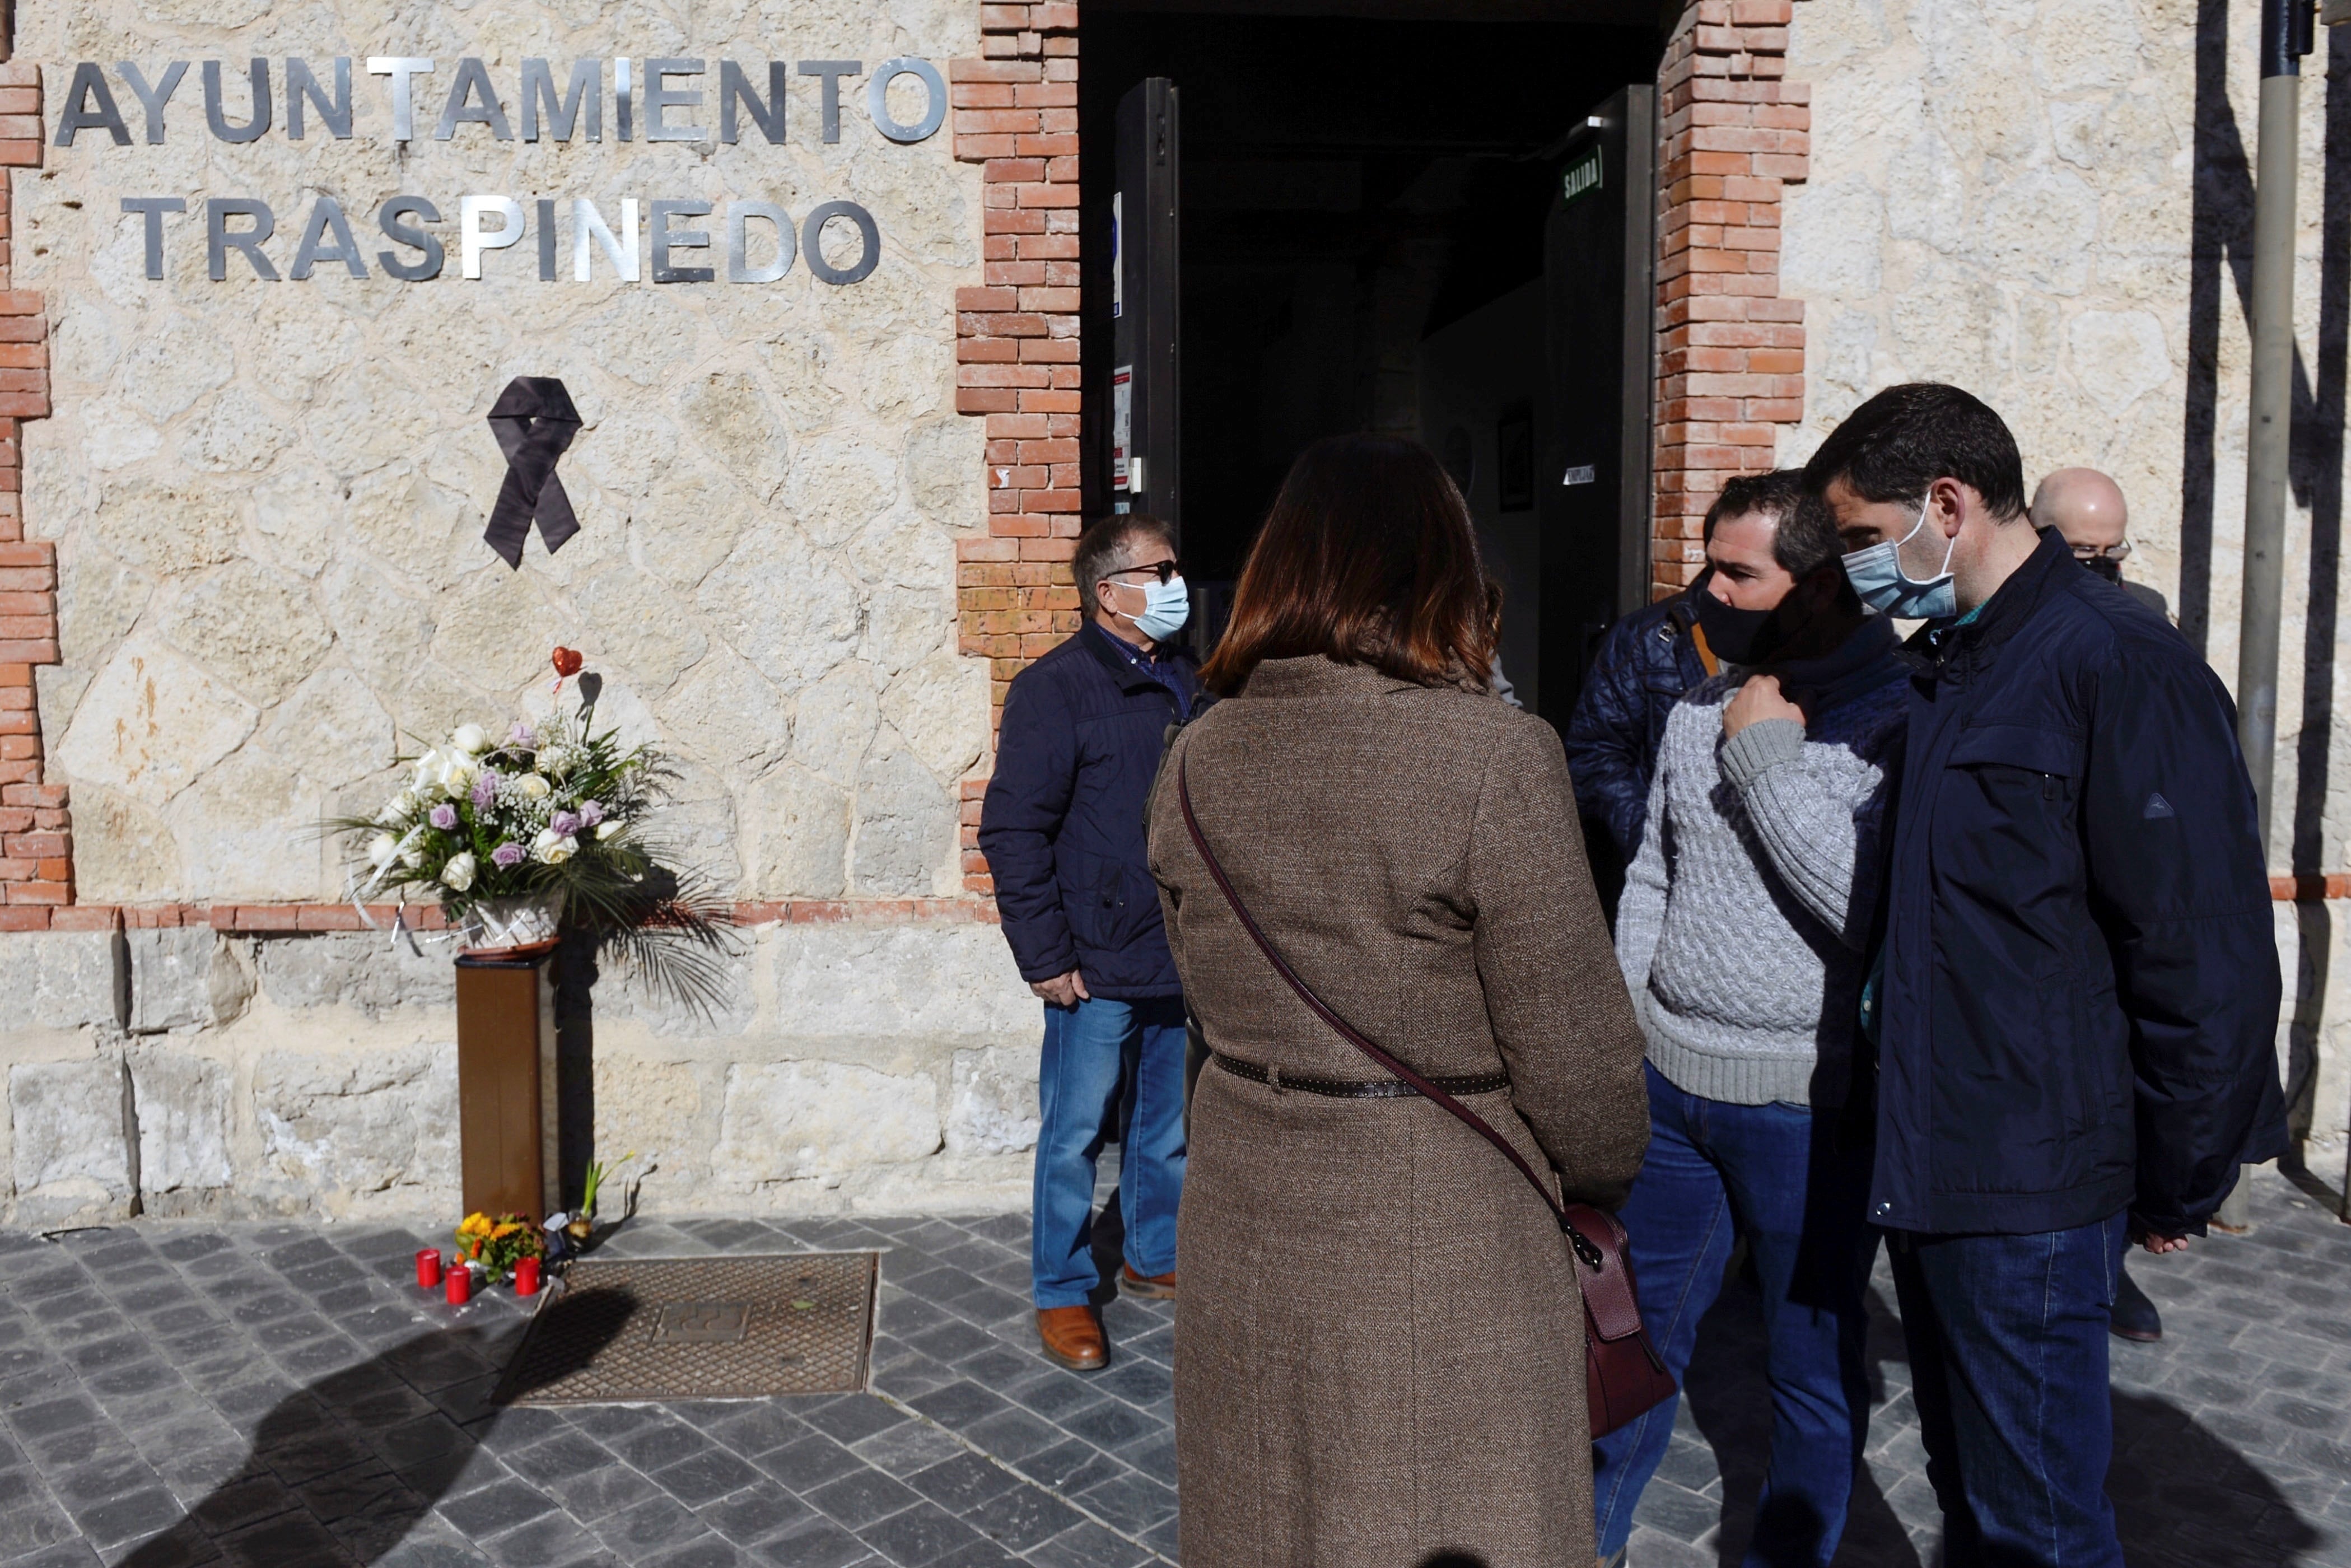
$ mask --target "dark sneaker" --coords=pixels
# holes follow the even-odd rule
[[[2126,1269],[2120,1272],[2116,1300],[2110,1316],[2110,1330],[2116,1336],[2137,1343],[2154,1343],[2162,1340],[2162,1329],[2158,1309],[2129,1276]]]

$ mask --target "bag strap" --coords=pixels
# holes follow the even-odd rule
[[[1332,1030],[1390,1073],[1469,1126],[1510,1160],[1551,1209],[1581,1262],[1596,1272],[1604,1268],[1605,1259],[1600,1249],[1573,1225],[1565,1208],[1530,1164],[1501,1134],[1445,1091],[1360,1033],[1325,1004],[1298,975],[1268,939],[1231,884],[1196,821],[1188,790],[1186,758],[1178,758],[1178,800],[1189,837],[1227,903],[1261,953],[1302,1003]]]

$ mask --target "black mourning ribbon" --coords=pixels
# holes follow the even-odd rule
[[[574,439],[581,422],[563,383],[556,378],[517,377],[505,388],[488,415],[488,423],[509,464],[486,531],[485,540],[511,568],[518,570],[531,523],[536,519],[544,546],[551,555],[579,531],[579,522],[565,487],[555,471],[558,461]]]

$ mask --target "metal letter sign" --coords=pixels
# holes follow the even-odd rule
[[[717,140],[737,145],[746,111],[767,143],[783,143],[789,62],[768,59],[766,95],[755,91],[746,62],[718,59],[716,103],[705,89],[670,86],[677,78],[706,77],[711,61],[697,57],[595,57],[570,62],[563,92],[547,57],[521,59],[517,99],[503,98],[487,56],[458,57],[430,138],[445,142],[516,141],[508,107],[519,105],[521,141],[604,142],[607,67],[616,140],[708,143],[707,110],[716,107]],[[883,234],[871,210],[853,200],[820,201],[799,225],[773,200],[703,196],[650,201],[653,283],[714,283],[717,267],[680,265],[675,252],[715,249],[714,228],[673,227],[670,221],[716,216],[727,226],[727,283],[758,285],[782,277],[800,256],[818,281],[839,287],[864,281],[883,261]],[[280,237],[274,209],[251,196],[204,198],[207,276],[225,282],[229,250],[244,256],[251,277],[264,282],[331,276],[333,262],[356,281],[372,277],[340,198],[313,193],[308,218]],[[458,198],[460,275],[473,281],[490,276],[489,256],[534,237],[537,280],[551,284],[562,277],[562,196],[475,193]],[[907,55],[884,61],[867,81],[864,101],[875,134],[900,147],[928,141],[944,128],[952,96],[946,78],[933,63]],[[271,57],[254,57],[241,68],[217,59],[202,62],[203,108],[211,137],[241,145],[278,132]],[[333,57],[331,95],[309,59],[285,57],[283,135],[300,141],[316,123],[339,141],[353,138],[353,57]],[[117,149],[133,142],[107,68],[88,60],[76,63],[57,121],[54,145],[92,157],[92,131]],[[590,198],[570,197],[571,280],[591,282],[590,246],[603,250],[621,282],[640,282],[638,196],[620,197],[621,232],[609,229]],[[423,226],[442,222],[435,201],[403,193],[382,203],[373,216],[386,236],[423,255],[414,262],[392,250],[374,253],[384,275],[409,283],[441,276],[445,246]],[[366,72],[388,79],[389,142],[397,149],[418,136],[419,78],[438,75],[434,57],[364,57]],[[163,217],[190,210],[185,194],[122,196],[120,213],[141,222],[145,277],[162,280],[176,230]],[[135,61],[111,67],[143,113],[147,144],[166,141],[165,110],[189,72],[189,61],[172,60],[152,80]],[[822,142],[843,141],[841,78],[867,74],[859,60],[804,60],[797,72],[817,82]],[[746,224],[755,218],[778,229],[776,259],[754,267],[746,254]],[[285,273],[264,246],[303,235]],[[917,95],[892,86],[905,77],[920,89],[921,112],[902,121]],[[498,265],[526,275],[517,258]]]

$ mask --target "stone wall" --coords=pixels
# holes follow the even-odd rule
[[[1810,178],[1784,200],[1782,288],[1808,309],[1803,422],[1782,431],[1776,458],[1797,463],[1869,392],[1905,379],[1947,380],[1975,391],[2006,416],[2021,444],[2029,484],[2055,466],[2087,465],[2114,474],[2128,496],[2136,549],[2125,571],[2167,594],[2183,630],[2233,687],[2237,669],[2243,504],[2257,10],[2166,0],[1803,0],[1794,6],[1787,69],[1813,85]],[[2324,29],[2305,68],[2302,127],[2295,482],[2289,520],[2277,783],[2270,861],[2281,879],[2280,929],[2291,1006],[2280,1040],[2304,1097],[2309,1163],[2331,1182],[2342,1181],[2350,1004],[2342,981],[2342,902],[2325,900],[2325,873],[2343,871],[2351,817],[2351,730],[2339,713],[2347,672],[2336,628],[2345,453],[2346,282],[2351,260],[2351,29]]]
[[[228,61],[227,119],[245,117],[245,60],[265,57],[282,101],[285,57],[355,59],[353,138],[270,132],[236,145],[212,135],[193,62],[155,144],[86,129],[16,181],[16,277],[47,303],[57,413],[26,434],[28,531],[57,545],[59,662],[38,676],[48,783],[71,788],[79,902],[333,900],[343,883],[314,824],[381,796],[393,761],[474,717],[496,727],[543,691],[550,646],[577,646],[608,680],[601,710],[632,737],[664,739],[684,763],[683,819],[695,844],[746,897],[917,896],[961,892],[958,786],[987,749],[987,666],[956,647],[956,538],[985,519],[981,428],[955,410],[956,290],[980,283],[981,178],[942,134],[908,145],[883,137],[850,78],[834,143],[820,140],[819,81],[787,71],[787,141],[506,141],[478,123],[437,141],[428,130],[465,57],[480,58],[509,116],[524,57],[603,58],[610,121],[612,56],[703,58],[701,123],[716,120],[717,61],[789,58],[950,61],[978,53],[977,9],[966,0],[792,6],[425,8],[385,26],[376,6],[268,7],[245,0],[22,5],[18,58],[40,63],[56,122],[76,61],[99,61],[131,125],[145,119],[111,62]],[[883,237],[879,265],[862,282],[823,283],[804,259],[772,284],[619,282],[599,256],[594,282],[570,282],[569,198],[710,201],[776,202],[797,218],[834,198],[870,208]],[[536,543],[512,573],[479,538],[506,466],[483,416],[514,374],[561,377],[587,422],[561,469],[584,528],[553,558]],[[386,247],[371,219],[396,192],[431,199],[448,263],[426,283],[325,265],[298,282],[289,265],[315,196],[340,198],[370,256]],[[231,251],[224,281],[208,278],[203,202],[258,196],[278,210],[272,283]],[[522,201],[531,235],[460,276],[459,198],[478,192]],[[363,71],[375,54],[431,56],[413,141],[392,143],[385,78]],[[120,201],[151,194],[186,199],[191,215],[164,218],[164,277],[143,277],[143,225]],[[559,283],[539,280],[534,198],[558,201]],[[901,121],[920,119],[922,84],[902,76],[891,98]],[[825,230],[837,267],[857,251],[852,228]]]
[[[987,494],[1031,489],[1028,468],[989,484],[990,441],[1074,437],[1074,392],[1017,382],[1004,430],[959,385],[957,300],[983,285],[1063,287],[1046,188],[1076,173],[1072,146],[1049,175],[967,134],[993,92],[1049,118],[1073,91],[1073,40],[1042,43],[1027,9],[939,0],[802,5],[437,7],[393,19],[348,3],[288,12],[248,0],[26,1],[0,86],[0,162],[26,166],[7,190],[0,285],[0,991],[18,1003],[0,1037],[7,1084],[5,1218],[28,1224],[144,1213],[445,1214],[457,1205],[450,949],[364,931],[317,822],[380,801],[398,756],[545,706],[549,648],[582,650],[626,738],[664,741],[684,774],[675,826],[737,897],[747,952],[716,1020],[653,1006],[611,977],[593,992],[598,1154],[650,1160],[645,1202],[665,1209],[1008,1207],[1024,1194],[1035,1118],[1035,1007],[967,884],[959,820],[987,763],[990,665],[958,622],[958,562],[1034,561],[1048,579],[1069,547]],[[912,142],[883,136],[852,73],[828,136],[820,80],[786,65],[785,142],[644,140],[647,57],[699,58],[702,126],[719,119],[719,61],[737,60],[764,96],[768,61],[922,59],[953,80],[956,121]],[[506,466],[483,416],[515,374],[561,377],[585,422],[560,470],[583,528],[558,555],[534,541],[512,573],[479,538]],[[725,282],[727,204],[772,201],[797,219],[830,199],[862,204],[881,233],[879,265],[855,282],[820,280],[804,254],[778,282]],[[571,197],[619,225],[623,198],[705,200],[714,281],[663,283],[641,238],[641,279],[572,281]],[[604,140],[506,140],[485,123],[431,129],[464,61],[479,60],[512,125],[524,59],[600,60]],[[353,135],[288,136],[287,57],[352,61]],[[447,260],[429,282],[387,277],[375,214],[396,193],[427,197]],[[204,201],[261,198],[277,210],[270,281],[232,248],[210,277]],[[465,277],[458,214],[465,194],[514,196],[527,235]],[[247,60],[269,62],[273,129],[240,143],[209,131],[203,61],[223,61],[225,121],[246,119]],[[367,276],[291,265],[319,197],[349,214]],[[79,61],[96,62],[130,136],[87,125],[57,145]],[[423,56],[413,140],[395,144],[376,56]],[[154,78],[188,60],[158,145],[117,60]],[[185,201],[164,223],[163,277],[148,278],[141,195]],[[19,538],[16,418],[45,415],[52,344],[58,416],[23,434],[31,527]],[[614,56],[636,60],[637,140],[620,141]],[[902,76],[886,102],[902,126],[923,119],[922,84]],[[858,248],[847,224],[820,241],[836,269]],[[1045,337],[1010,357],[1058,377]],[[558,205],[552,267],[538,241],[547,200]],[[1059,491],[1074,470],[1040,467],[1034,488]]]
[[[143,1213],[225,1217],[298,1214],[340,1218],[454,1214],[459,1205],[452,970],[446,947],[413,947],[376,933],[252,936],[193,927],[20,934],[0,943],[0,991],[13,1001],[0,1164],[11,1176],[0,1222],[48,1226]],[[634,1152],[647,1167],[642,1202],[664,1213],[977,1209],[1016,1207],[1025,1197],[1037,1123],[1035,1005],[1017,978],[998,932],[981,921],[848,921],[768,925],[754,929],[716,1018],[696,1018],[609,980],[595,987],[592,1022],[597,1152],[607,1160]]]

